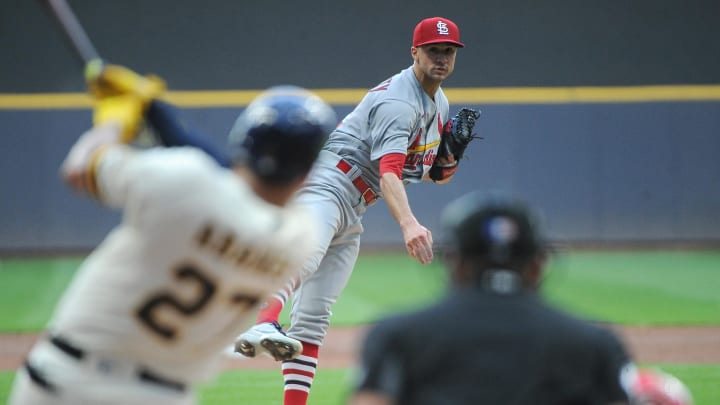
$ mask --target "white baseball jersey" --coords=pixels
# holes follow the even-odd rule
[[[84,262],[50,322],[50,331],[66,338],[91,354],[110,356],[138,362],[167,377],[186,382],[203,380],[213,375],[222,352],[252,320],[256,307],[269,294],[279,289],[301,266],[315,237],[313,225],[299,208],[274,206],[262,200],[233,172],[220,167],[200,151],[190,148],[153,149],[141,152],[125,147],[114,147],[106,152],[97,170],[99,193],[105,203],[125,209],[122,222]]]
[[[390,153],[402,153],[407,155],[403,170],[402,179],[406,184],[420,182],[424,174],[428,172],[436,157],[444,124],[449,118],[449,102],[440,87],[432,98],[427,95],[414,75],[413,68],[409,67],[370,90],[353,111],[344,118],[339,126],[330,136],[325,148],[341,156],[353,165],[361,167],[363,176],[371,187],[379,194],[379,159],[384,155]]]

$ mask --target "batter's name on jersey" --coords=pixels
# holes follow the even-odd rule
[[[232,262],[234,266],[240,268],[244,271],[251,269],[257,272],[276,277],[285,274],[289,266],[289,259],[279,251],[265,246],[259,246],[249,241],[242,241],[232,233],[227,231],[221,232],[214,226],[210,224],[206,224],[197,234],[195,239],[199,247],[219,256],[223,260]]]

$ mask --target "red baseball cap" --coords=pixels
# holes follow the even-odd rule
[[[459,30],[456,24],[447,18],[439,17],[432,17],[423,20],[415,26],[413,37],[413,47],[416,47],[428,44],[437,43],[448,43],[453,44],[459,47],[464,47],[464,44],[460,42],[460,37]]]

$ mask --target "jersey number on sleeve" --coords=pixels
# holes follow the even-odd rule
[[[162,311],[169,311],[178,313],[187,317],[191,317],[201,311],[211,301],[217,290],[215,283],[194,266],[189,264],[185,264],[178,267],[175,271],[175,277],[181,283],[195,286],[195,295],[189,299],[181,299],[170,291],[162,291],[151,296],[139,308],[136,313],[141,322],[152,331],[161,337],[172,341],[177,335],[177,328],[162,322],[157,314]],[[260,298],[246,295],[235,295],[232,300],[233,304],[243,304],[243,311],[256,304]]]

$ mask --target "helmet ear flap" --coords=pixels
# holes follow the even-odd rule
[[[286,184],[303,177],[307,174],[337,121],[334,110],[316,95],[305,89],[294,86],[276,86],[262,93],[239,115],[227,139],[235,161],[247,165],[263,181],[273,184]]]

